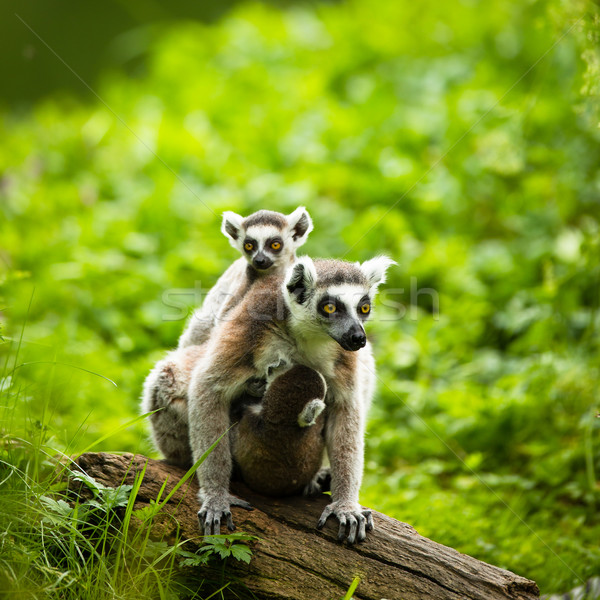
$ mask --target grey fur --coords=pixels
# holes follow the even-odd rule
[[[332,327],[330,321],[318,316],[317,303],[326,293],[339,299],[347,313],[346,326],[363,325],[357,313],[361,299],[372,296],[385,275],[385,269],[394,262],[384,257],[358,265],[336,261],[315,261],[303,256],[283,277],[269,276],[258,280],[250,289],[241,303],[231,311],[230,319],[214,331],[208,342],[206,351],[195,367],[189,389],[190,442],[194,460],[198,459],[228,427],[228,411],[232,400],[241,394],[248,378],[266,376],[269,368],[282,362],[305,365],[320,372],[327,382],[325,442],[331,465],[332,500],[317,525],[321,527],[331,514],[340,521],[340,539],[347,539],[349,543],[363,540],[372,526],[372,516],[358,505],[358,494],[362,477],[365,423],[374,388],[374,360],[368,343],[354,352],[343,349],[335,340],[342,337],[341,329]],[[199,514],[206,533],[218,532],[214,524],[227,514],[230,505],[235,499],[228,491],[232,468],[232,453],[229,439],[223,438],[199,468],[201,510]],[[298,283],[306,291],[301,302],[295,291]],[[327,284],[333,279],[335,286]]]

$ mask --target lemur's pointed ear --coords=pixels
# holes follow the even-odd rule
[[[358,266],[367,279],[370,288],[377,288],[378,286],[386,281],[386,272],[389,267],[398,263],[386,256],[379,256],[366,261]]]
[[[230,211],[223,212],[223,218],[221,228],[222,233],[227,237],[229,237],[232,245],[237,241],[241,234],[241,225],[244,217]]]
[[[289,215],[287,215],[287,220],[292,234],[292,238],[296,243],[297,248],[305,242],[308,235],[313,229],[313,225],[312,220],[307,211],[303,206],[299,207]]]
[[[285,286],[291,298],[300,304],[304,304],[311,294],[317,279],[317,274],[312,260],[307,255],[299,258],[297,262],[287,270],[285,281]]]

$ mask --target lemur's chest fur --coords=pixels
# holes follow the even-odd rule
[[[271,333],[264,342],[261,349],[254,357],[254,366],[258,376],[267,376],[270,367],[285,364],[290,366],[300,364],[310,367],[323,375],[331,392],[346,387],[351,387],[354,379],[354,354],[342,350],[336,341],[324,336],[304,336],[292,335],[289,331],[285,330]]]

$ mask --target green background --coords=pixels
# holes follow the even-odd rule
[[[237,256],[220,232],[220,214],[227,209],[246,215],[263,207],[289,213],[298,205],[307,206],[316,227],[303,249],[308,255],[362,260],[384,252],[400,263],[389,271],[387,299],[369,329],[378,362],[379,388],[370,414],[362,503],[412,524],[421,534],[538,581],[543,592],[563,591],[600,572],[598,371],[600,255],[600,31],[597,5],[582,1],[536,0],[352,1],[336,3],[238,4],[215,11],[182,2],[167,10],[140,2],[123,17],[124,3],[107,4],[101,16],[33,5],[17,17],[9,2],[3,22],[8,50],[0,99],[0,256],[2,361],[3,439],[46,440],[49,446],[73,454],[137,416],[141,385],[151,366],[176,344],[189,310]],[[96,445],[95,449],[154,453],[141,422]]]

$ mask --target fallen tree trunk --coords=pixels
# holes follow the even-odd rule
[[[375,529],[363,543],[352,546],[337,543],[337,526],[332,518],[321,532],[314,528],[329,496],[313,498],[294,497],[283,499],[264,498],[239,485],[232,488],[235,493],[251,502],[255,511],[233,508],[234,521],[238,530],[259,537],[252,547],[253,555],[250,564],[231,565],[233,575],[259,598],[295,600],[323,600],[342,597],[357,574],[361,579],[353,598],[367,600],[420,600],[424,599],[465,600],[533,599],[540,597],[537,585],[532,581],[477,560],[421,536],[410,526],[379,513],[374,513]],[[124,454],[89,453],[80,456],[76,462],[83,471],[105,485],[116,487],[123,483],[132,485],[136,473],[147,468],[135,501],[135,508],[142,508],[155,500],[166,479],[165,497],[185,473],[182,469],[140,455]],[[182,535],[197,547],[202,543],[196,514],[198,509],[196,477],[192,477],[169,501],[163,511],[176,518]],[[160,538],[174,541],[177,529],[170,517],[161,524]]]

